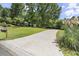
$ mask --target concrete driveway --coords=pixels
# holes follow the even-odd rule
[[[11,54],[6,50],[0,47],[0,56],[11,56]]]
[[[12,40],[0,41],[0,47],[1,47],[10,53],[11,54],[6,54],[8,55],[21,56],[63,56],[62,52],[58,50],[60,49],[57,47],[57,44],[55,40],[56,40],[56,34],[57,30],[47,30],[36,34],[34,34],[29,36],[16,39]]]

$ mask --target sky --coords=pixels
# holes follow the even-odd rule
[[[67,18],[71,18],[73,16],[79,16],[79,3],[59,3],[61,4],[57,4],[62,7],[61,14],[60,15],[60,19]]]
[[[1,3],[2,7],[6,8],[10,8],[11,7],[11,3]]]
[[[73,16],[79,16],[79,3],[58,3],[59,6],[63,8],[62,9],[60,15],[60,19],[69,18],[71,18]],[[11,3],[3,3],[5,4],[1,4],[4,8],[7,7],[5,8],[10,8],[11,7]]]

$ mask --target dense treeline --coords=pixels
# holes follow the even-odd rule
[[[49,3],[51,4],[47,3],[24,3],[26,4],[20,3],[12,3],[11,8],[3,8],[0,4],[0,22],[6,22],[8,24],[12,24],[18,26],[28,26],[39,27],[43,27],[48,28],[46,27],[51,28],[55,27],[53,28],[58,27],[56,28],[61,27],[59,26],[63,23],[59,20],[57,20],[59,17],[61,11],[61,7],[60,7],[55,3]]]

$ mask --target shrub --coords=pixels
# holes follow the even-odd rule
[[[5,21],[4,18],[0,17],[0,22],[4,22]]]
[[[15,17],[14,20],[16,20],[12,22],[14,22],[14,25],[20,26],[24,25],[23,22],[24,22],[24,18],[19,17]]]
[[[15,26],[11,24],[7,24],[8,27],[13,27]]]
[[[62,20],[56,20],[55,22],[54,20],[53,28],[58,29],[62,29],[63,24]]]
[[[77,26],[70,27],[66,26],[65,25],[64,32],[62,31],[57,32],[57,40],[60,46],[63,47],[69,48],[75,50],[75,51],[79,51],[79,27]]]
[[[12,19],[10,17],[6,17],[6,21],[9,25],[10,24],[12,23]]]
[[[78,26],[74,26],[70,28],[68,27],[69,28],[65,28],[65,38],[64,36],[65,43],[64,41],[65,46],[71,49],[74,49],[75,51],[79,51],[79,27]],[[66,44],[66,42],[67,42],[67,43]]]

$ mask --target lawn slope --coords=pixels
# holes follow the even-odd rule
[[[8,38],[6,39],[13,39],[22,37],[34,34],[35,33],[37,33],[45,30],[47,29],[38,28],[26,27],[8,27]],[[0,33],[0,40],[6,40],[5,37],[5,33],[1,32]]]

